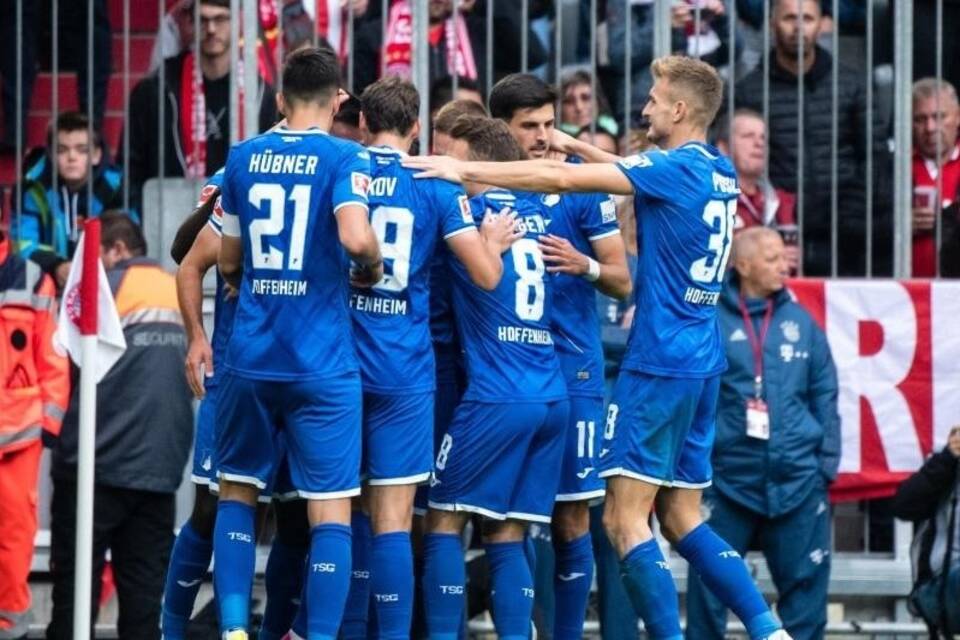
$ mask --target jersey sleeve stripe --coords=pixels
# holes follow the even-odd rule
[[[237,237],[241,236],[240,222],[238,216],[230,213],[224,212],[222,218],[222,224],[221,228],[223,236]]]
[[[449,239],[467,232],[473,231],[477,231],[477,228],[474,226],[467,226],[460,229],[458,229],[449,233],[444,236],[443,235],[444,239]]]
[[[336,213],[342,208],[348,206],[359,206],[368,211],[368,204],[362,201],[346,201],[339,204],[334,208],[333,212]]]
[[[600,233],[594,235],[589,237],[588,240],[594,241],[620,234],[620,229],[613,229],[608,231]]]

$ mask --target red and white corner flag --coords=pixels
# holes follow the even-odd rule
[[[75,254],[64,290],[57,331],[54,338],[55,345],[68,352],[72,360],[80,367],[93,367],[95,383],[99,382],[123,354],[126,348],[126,344],[114,299],[100,257],[100,220],[94,219],[87,222]],[[91,364],[82,360],[82,336],[96,336],[95,358]]]

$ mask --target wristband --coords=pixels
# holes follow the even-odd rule
[[[596,282],[600,278],[601,272],[600,264],[595,259],[588,257],[588,265],[587,272],[581,277],[590,282]]]

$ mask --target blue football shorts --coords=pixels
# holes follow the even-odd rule
[[[604,403],[602,398],[571,396],[569,417],[566,432],[566,438],[558,492],[556,498],[558,502],[586,501],[595,502],[601,501],[605,493],[605,484],[599,473],[596,456],[602,443],[604,412]]]
[[[263,490],[275,474],[279,452],[279,436],[282,431],[286,443],[291,487],[300,497],[319,500],[352,497],[360,493],[359,474],[361,447],[361,424],[362,402],[360,376],[354,372],[330,378],[296,381],[269,381],[248,379],[229,372],[222,377],[216,424],[216,457],[219,478],[254,485]]]
[[[391,395],[368,392],[363,393],[363,459],[361,474],[370,485],[403,485],[424,483],[429,479],[433,461],[434,421],[434,392],[399,395]]]
[[[495,520],[513,519],[545,523],[550,522],[559,483],[559,469],[562,464],[570,402],[566,399],[558,402],[499,404],[476,402],[462,402],[458,408],[438,452],[429,494],[430,509],[473,512]]]
[[[619,375],[607,413],[599,457],[601,477],[624,476],[659,485],[693,489],[709,487],[712,478],[711,455],[714,438],[719,388],[719,376],[707,378],[680,378],[649,375],[640,372],[623,370]]]

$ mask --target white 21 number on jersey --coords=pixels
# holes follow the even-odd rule
[[[282,251],[274,247],[263,250],[263,236],[278,236],[284,231],[287,194],[283,186],[275,183],[254,183],[248,193],[248,202],[260,211],[265,200],[268,204],[269,217],[254,219],[249,226],[250,239],[252,247],[252,261],[254,269],[283,269],[284,256]],[[302,270],[309,209],[311,187],[307,185],[297,185],[292,188],[289,198],[294,204],[293,226],[290,233],[289,252],[287,267],[292,270]]]
[[[708,243],[708,250],[714,252],[714,255],[701,258],[694,262],[689,269],[689,274],[693,280],[703,283],[709,283],[715,281],[722,282],[726,271],[726,267],[730,252],[731,238],[735,224],[735,219],[737,204],[735,198],[727,201],[715,200],[710,201],[704,209],[702,216],[704,221],[713,228],[719,223],[719,229],[710,235]]]

